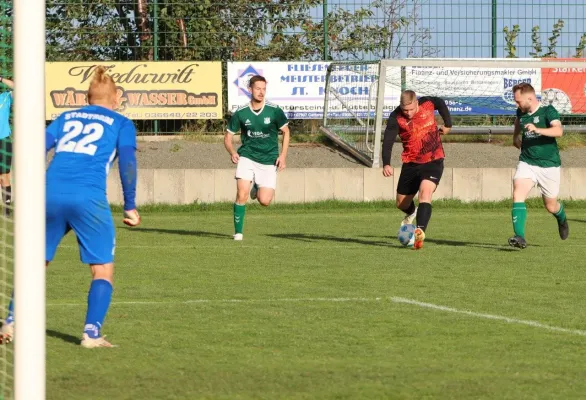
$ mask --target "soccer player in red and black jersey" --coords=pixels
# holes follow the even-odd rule
[[[383,162],[383,176],[388,177],[393,176],[393,170],[390,164],[392,147],[398,134],[403,145],[402,160],[403,164],[397,187],[396,203],[398,208],[407,213],[401,225],[411,224],[417,216],[414,249],[422,248],[426,229],[432,214],[431,199],[442,177],[444,166],[444,152],[440,136],[449,133],[452,126],[451,116],[448,108],[443,99],[436,97],[422,97],[417,99],[415,92],[411,90],[406,90],[401,93],[400,104],[390,115],[385,129],[382,154]],[[437,109],[445,124],[438,127],[434,113]],[[418,192],[419,207],[415,207],[414,197]]]

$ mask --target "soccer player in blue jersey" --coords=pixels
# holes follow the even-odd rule
[[[112,347],[102,334],[102,328],[110,303],[113,290],[113,264],[115,245],[115,229],[106,194],[106,179],[112,162],[118,156],[120,177],[124,194],[124,223],[133,227],[140,223],[140,217],[136,209],[135,199],[137,172],[135,153],[136,149],[136,131],[132,121],[114,111],[117,105],[116,86],[104,67],[97,67],[89,87],[88,98],[89,105],[76,110],[65,112],[49,125],[46,131],[46,150],[56,149],[46,174],[46,265],[52,260],[61,239],[71,230],[75,232],[79,246],[81,261],[90,266],[93,279],[88,294],[88,306],[81,344],[85,348]],[[12,305],[2,328],[1,341],[8,342],[12,341],[14,320]]]

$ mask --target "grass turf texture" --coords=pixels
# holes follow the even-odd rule
[[[511,317],[569,329],[586,329],[584,261],[586,230],[586,205],[582,202],[566,203],[571,232],[568,241],[560,241],[555,220],[535,201],[529,202],[527,250],[511,249],[505,242],[511,234],[510,203],[474,204],[436,201],[423,251],[401,248],[395,236],[402,216],[389,202],[355,203],[332,202],[247,208],[244,242],[233,242],[231,204],[142,207],[143,225],[130,229],[118,223],[114,299],[103,331],[118,348],[87,350],[78,345],[84,318],[89,272],[80,262],[74,235],[65,238],[47,274],[47,399],[82,399],[91,391],[93,399],[330,399],[385,398],[580,399],[586,391],[583,369],[586,346],[585,336],[392,302],[391,297],[401,297],[475,312]],[[118,208],[114,208],[116,221],[122,220]]]

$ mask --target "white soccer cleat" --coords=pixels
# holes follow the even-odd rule
[[[0,344],[8,344],[12,342],[14,335],[14,322],[12,322],[7,324],[3,324],[1,328],[0,329]]]
[[[405,216],[401,223],[401,226],[413,224],[414,219],[415,220],[417,212],[417,206],[415,210],[412,214],[408,215]]]
[[[105,336],[96,338],[90,338],[85,332],[82,337],[81,344],[82,347],[87,348],[110,347],[108,348],[114,347],[118,347],[114,345],[113,345],[104,339]]]
[[[238,233],[233,235],[233,239],[236,241],[242,241],[243,239],[243,235],[242,233]]]

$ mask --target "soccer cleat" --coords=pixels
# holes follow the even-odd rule
[[[242,241],[243,239],[243,235],[242,233],[238,233],[233,235],[233,239],[237,241]]]
[[[256,183],[253,183],[251,189],[250,193],[250,197],[252,200],[256,200],[257,198],[258,191],[258,187]]]
[[[5,322],[0,329],[0,344],[8,344],[12,342],[14,334],[14,322],[13,322],[6,324]]]
[[[527,246],[527,244],[524,238],[520,236],[516,235],[516,236],[509,238],[508,242],[510,246],[515,247],[522,249],[525,249]]]
[[[114,345],[113,345],[104,339],[105,337],[106,336],[95,338],[90,338],[85,332],[82,337],[81,344],[81,346],[85,348],[112,347],[118,347]]]
[[[126,225],[134,227],[139,225],[141,221],[140,215],[138,213],[136,209],[132,209],[134,210],[124,210],[124,217],[123,221]]]
[[[564,240],[565,240],[568,238],[569,234],[569,226],[567,220],[567,219],[562,223],[558,223],[559,234],[561,239]]]
[[[401,223],[401,226],[413,224],[414,219],[415,220],[417,212],[417,208],[415,208],[415,210],[412,214],[408,215],[405,216]]]
[[[425,239],[425,232],[420,228],[416,228],[414,232],[415,242],[414,240],[413,249],[417,250],[422,248],[423,247],[423,243]]]

